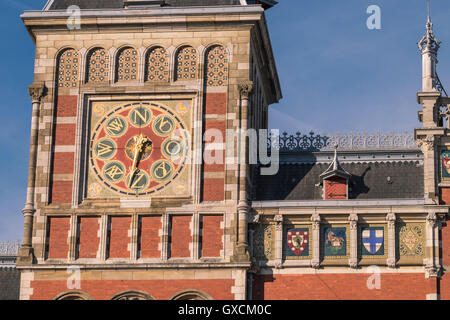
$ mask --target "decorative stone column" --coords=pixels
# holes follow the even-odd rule
[[[358,266],[358,249],[357,245],[358,239],[358,215],[354,213],[352,213],[349,217],[348,219],[350,223],[350,253],[349,264],[350,268],[357,268]]]
[[[274,219],[276,223],[275,245],[275,268],[278,269],[282,269],[282,265],[283,263],[282,259],[283,241],[283,219],[284,221],[283,215],[276,215]]]
[[[390,268],[395,268],[396,266],[396,214],[394,213],[390,213],[386,216],[386,220],[388,224],[388,251],[387,266]]]
[[[22,246],[19,251],[17,260],[18,264],[33,264],[32,232],[33,230],[33,222],[34,214],[36,210],[35,205],[36,166],[38,146],[39,124],[41,98],[44,96],[45,87],[43,83],[35,83],[29,87],[29,92],[32,102],[32,113],[31,134],[28,178],[26,204],[22,212],[24,216],[24,233]]]
[[[240,104],[240,135],[238,151],[239,152],[238,159],[239,176],[238,185],[239,191],[238,193],[239,197],[237,209],[238,213],[238,232],[237,236],[238,240],[237,247],[237,260],[242,261],[248,261],[250,258],[248,250],[248,221],[247,217],[250,209],[247,198],[247,182],[248,160],[248,146],[246,136],[248,125],[248,107],[249,95],[252,91],[253,83],[250,81],[246,81],[239,84]]]
[[[319,214],[315,213],[314,213],[311,218],[312,224],[312,255],[311,266],[316,269],[320,269],[320,225],[321,219]]]
[[[427,255],[426,266],[425,264],[426,276],[428,278],[439,278],[441,275],[441,268],[439,258],[439,231],[441,227],[441,222],[439,218],[434,211],[430,211],[426,219],[426,245],[428,254]]]

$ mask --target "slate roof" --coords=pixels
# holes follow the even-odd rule
[[[341,163],[342,167],[351,174],[349,189],[349,198],[361,200],[372,199],[416,199],[424,197],[424,171],[423,164],[419,161],[406,161],[402,162],[362,163]],[[321,188],[316,186],[320,180],[320,176],[330,165],[325,163],[318,164],[281,164],[278,174],[273,176],[260,176],[260,168],[255,169],[254,177],[253,200],[258,201],[301,200],[321,200]]]
[[[6,269],[0,268],[0,300],[19,300],[20,284],[20,271],[15,269],[10,269],[12,268]]]
[[[54,0],[51,4],[48,10],[63,10],[67,9],[70,5],[76,5],[83,9],[120,9],[124,7],[124,0]],[[174,7],[201,6],[209,6],[232,5],[240,5],[240,0],[165,0],[165,6]],[[272,0],[249,0],[247,4],[254,4],[260,3],[266,8],[270,7],[276,4],[276,2]]]

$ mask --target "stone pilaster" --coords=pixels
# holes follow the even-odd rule
[[[315,213],[314,213],[311,218],[312,224],[312,257],[311,266],[316,269],[320,268],[320,228],[321,218],[319,214]]]
[[[427,257],[425,265],[426,274],[426,278],[435,278],[441,276],[441,268],[439,256],[439,231],[441,227],[441,222],[439,218],[434,211],[430,211],[427,216],[426,221],[426,237]]]
[[[276,223],[275,244],[275,268],[280,269],[283,267],[282,255],[283,245],[283,219],[284,221],[283,215],[276,215],[274,219]]]
[[[350,215],[348,219],[350,224],[350,251],[349,266],[352,268],[357,268],[358,266],[358,245],[357,247],[358,239],[358,215],[354,213]]]
[[[44,95],[45,87],[43,83],[35,83],[29,87],[29,94],[32,101],[32,112],[31,135],[29,159],[28,181],[26,203],[22,212],[24,216],[24,234],[22,246],[18,253],[17,264],[33,264],[33,259],[32,236],[34,214],[36,210],[35,203],[36,166],[38,147],[39,123],[41,99]]]
[[[389,213],[386,218],[386,220],[388,224],[388,251],[387,266],[390,268],[395,268],[396,266],[396,217],[395,213]]]

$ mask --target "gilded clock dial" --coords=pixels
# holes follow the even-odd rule
[[[90,149],[90,159],[91,167],[98,181],[111,190],[119,194],[134,196],[141,196],[150,195],[165,188],[173,182],[184,168],[187,151],[187,133],[185,125],[169,108],[158,104],[157,103],[133,103],[115,107],[96,124],[92,133]]]

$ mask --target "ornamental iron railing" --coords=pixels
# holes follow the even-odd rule
[[[4,242],[0,242],[0,256],[17,256],[18,252],[19,249],[21,244],[20,241],[14,242],[6,241]]]
[[[348,134],[343,134],[339,132],[335,135],[321,134],[316,134],[312,132],[305,134],[298,132],[294,135],[289,135],[284,131],[277,140],[278,136],[270,134],[268,138],[268,147],[272,146],[273,148],[277,149],[281,152],[308,152],[331,151],[337,146],[339,151],[379,150],[419,150],[418,146],[413,135],[406,131],[406,132],[398,134],[394,132],[388,134],[384,134],[380,132],[376,134],[367,134],[369,133],[357,134],[351,132]]]

